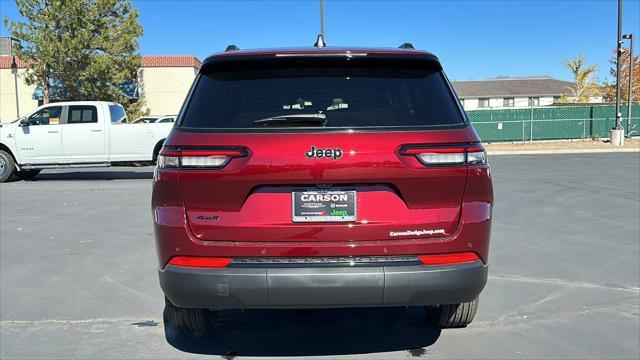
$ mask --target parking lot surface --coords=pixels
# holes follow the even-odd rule
[[[212,333],[202,338],[185,337],[164,326],[162,317],[163,297],[157,279],[150,204],[152,168],[119,168],[96,170],[46,171],[33,181],[16,181],[0,185],[0,358],[183,358],[308,357],[361,359],[456,358],[640,358],[640,153],[501,156],[491,157],[495,191],[495,209],[488,284],[480,300],[480,307],[475,322],[466,329],[442,330],[427,326],[421,308],[224,311]]]

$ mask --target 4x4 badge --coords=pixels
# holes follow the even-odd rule
[[[316,148],[315,146],[311,146],[311,150],[305,153],[307,158],[326,158],[336,160],[342,157],[343,153],[342,149],[338,148],[332,148],[334,149],[328,148],[324,149]]]
[[[199,215],[201,216],[197,216],[196,219],[200,220],[217,221],[219,220],[219,216],[217,215],[209,216],[203,215]]]

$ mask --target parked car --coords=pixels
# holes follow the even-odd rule
[[[170,326],[181,331],[204,332],[220,309],[377,307],[384,306],[425,306],[428,319],[440,327],[463,327],[470,323],[476,314],[478,298],[486,282],[493,199],[491,175],[484,149],[434,54],[407,47],[399,49],[337,48],[314,48],[232,51],[210,56],[203,63],[176,124],[159,154],[154,177],[152,207],[159,264],[159,281],[165,296],[165,316]]]
[[[171,115],[173,116],[166,116],[158,118],[155,122],[160,123],[174,123],[175,121],[177,116],[175,115]]]
[[[169,116],[149,116],[141,117],[133,121],[132,123],[171,123],[175,122],[176,116],[177,115],[171,115]]]
[[[159,117],[160,116],[142,116],[130,122],[133,123],[152,123],[156,121]]]
[[[44,105],[18,121],[0,126],[0,182],[6,181],[13,174],[22,179],[31,179],[44,169],[59,168],[100,167],[112,165],[155,161],[158,153],[173,124],[169,123],[126,124],[126,113],[122,106],[115,103],[96,101],[84,101],[82,102],[63,102]]]

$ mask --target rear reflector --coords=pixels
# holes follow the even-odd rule
[[[224,167],[232,159],[247,156],[247,151],[241,148],[197,149],[177,149],[163,148],[160,152],[157,159],[157,167],[162,168],[207,169],[219,169]]]
[[[406,156],[415,156],[423,165],[430,166],[455,165],[474,164],[484,164],[487,160],[485,149],[479,144],[470,144],[472,145],[450,146],[439,146],[435,147],[431,146],[408,146],[404,147],[400,150],[400,154]]]
[[[419,256],[419,261],[426,265],[437,265],[456,264],[460,263],[473,262],[481,259],[479,257],[475,252],[464,252],[460,253],[439,254],[427,255],[423,255]]]
[[[199,257],[177,256],[172,258],[169,262],[170,265],[173,265],[187,267],[219,268],[223,268],[228,266],[232,260],[229,258]]]

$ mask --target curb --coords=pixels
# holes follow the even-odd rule
[[[640,152],[640,148],[634,148],[624,148],[618,149],[614,148],[608,149],[568,149],[546,150],[505,150],[501,151],[499,150],[493,151],[489,149],[487,151],[487,155],[531,155],[554,154],[575,154],[598,153],[627,153]]]

